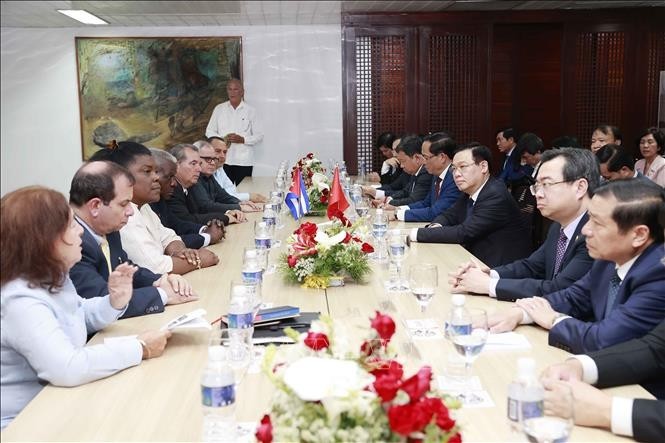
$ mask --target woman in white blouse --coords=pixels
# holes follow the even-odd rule
[[[76,222],[64,196],[53,190],[36,186],[19,189],[4,196],[1,201],[0,230],[2,241],[0,252],[0,314],[2,321],[0,349],[1,377],[1,428],[5,427],[37,394],[46,382],[61,386],[75,386],[106,377],[126,368],[139,364],[140,360],[160,356],[163,352],[171,332],[151,331],[138,335],[136,339],[121,340],[92,346],[85,346],[88,335],[115,321],[124,311],[132,295],[132,278],[136,268],[127,264],[119,265],[108,279],[109,295],[88,299],[80,298],[68,276],[69,269],[81,259],[81,226]]]
[[[662,157],[665,149],[665,135],[661,129],[651,127],[644,131],[640,137],[639,142],[639,147],[642,158],[636,162],[635,169],[651,180],[665,188],[665,158]]]

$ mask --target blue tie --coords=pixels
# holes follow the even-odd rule
[[[608,317],[611,311],[614,307],[615,302],[618,291],[621,284],[621,280],[615,271],[613,276],[611,278],[609,284],[608,295],[606,303],[605,315],[604,318]]]
[[[473,211],[474,201],[473,199],[469,198],[467,202],[466,215],[466,219],[468,219],[471,215]]]

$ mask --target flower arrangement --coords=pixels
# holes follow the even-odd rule
[[[403,366],[397,361],[390,341],[397,327],[392,318],[377,311],[368,335],[357,350],[353,349],[344,334],[346,328],[326,316],[312,323],[311,331],[302,335],[292,329],[285,332],[297,343],[278,353],[284,361],[277,363],[277,350],[274,346],[268,347],[262,368],[276,388],[269,414],[265,415],[258,426],[255,436],[262,443],[277,441],[330,442],[353,441],[412,441],[461,443],[460,429],[449,410],[461,407],[458,400],[438,393],[431,388],[432,369],[426,365],[413,375],[405,378]]]
[[[318,159],[310,152],[304,157],[300,159],[292,169],[292,176],[298,168],[301,172],[301,175],[307,191],[310,204],[310,213],[314,215],[320,215],[327,207],[330,190],[329,178],[325,175],[326,171],[322,162]]]
[[[295,283],[301,283],[304,288],[327,288],[330,284],[332,277],[342,277],[347,275],[354,281],[360,281],[371,271],[367,255],[375,250],[371,245],[362,241],[358,236],[354,235],[354,228],[340,212],[332,222],[328,222],[320,226],[314,223],[306,222],[299,226],[287,240],[289,245],[286,253],[282,254],[280,261],[280,269],[284,275],[286,280]]]

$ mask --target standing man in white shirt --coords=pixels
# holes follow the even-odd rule
[[[244,90],[241,80],[235,79],[230,79],[227,84],[227,92],[229,100],[215,107],[206,130],[206,137],[218,136],[226,140],[229,149],[226,163],[223,167],[230,179],[237,185],[247,176],[252,176],[254,161],[254,146],[263,140],[263,130],[257,121],[255,109],[243,102]]]

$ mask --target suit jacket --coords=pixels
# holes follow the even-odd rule
[[[151,208],[158,216],[161,222],[164,226],[174,230],[181,238],[182,240],[188,248],[197,249],[203,247],[205,241],[203,236],[198,233],[204,225],[180,219],[173,215],[164,199],[160,199],[158,202],[150,203]]]
[[[505,167],[501,168],[497,178],[503,181],[507,185],[511,186],[519,184],[524,184],[527,177],[530,177],[533,172],[533,168],[528,165],[522,165],[515,162],[515,158],[518,154],[518,151],[515,147],[505,161]]]
[[[451,169],[449,168],[442,182],[438,198],[435,198],[436,192],[436,182],[438,177],[432,176],[432,180],[428,194],[424,199],[409,205],[409,209],[405,213],[405,221],[412,222],[431,221],[455,203],[461,194],[454,181]]]
[[[611,278],[615,271],[615,263],[602,260],[596,260],[588,273],[571,287],[545,296],[554,310],[572,316],[557,323],[549,332],[549,344],[574,353],[584,353],[605,348],[612,345],[643,336],[661,322],[665,317],[665,266],[660,262],[663,256],[663,243],[650,245],[637,259],[621,283],[616,298],[615,306],[605,318],[606,302]]]
[[[560,223],[552,223],[544,243],[527,258],[493,269],[499,274],[500,278],[496,286],[496,295],[498,300],[512,301],[516,299],[537,296],[542,296],[569,287],[586,274],[591,267],[593,260],[588,254],[585,238],[581,233],[581,229],[588,220],[588,214],[585,213],[580,220],[563,256],[558,273],[554,275],[557,244],[561,227]]]
[[[390,183],[384,184],[377,189],[383,190],[386,196],[390,196],[394,192],[403,189],[407,185],[411,178],[411,175],[406,173],[401,167],[399,170],[400,171]]]
[[[229,219],[223,212],[206,212],[200,209],[190,189],[186,194],[179,182],[177,183],[172,197],[166,201],[167,205],[174,216],[187,221],[204,224],[213,219],[218,219],[228,225]]]
[[[84,227],[84,231],[82,239],[82,259],[70,269],[69,275],[79,295],[85,298],[90,298],[104,296],[109,293],[107,283],[109,276],[108,265],[100,246],[90,232]],[[122,318],[126,318],[148,314],[163,312],[164,306],[157,288],[152,286],[155,281],[160,278],[160,274],[155,274],[147,269],[139,267],[133,277],[133,283],[134,291],[127,308]],[[122,247],[119,231],[105,235],[109,244],[111,265],[113,269],[122,263],[130,261]]]
[[[656,381],[662,383],[665,378],[665,321],[662,322],[642,338],[632,340],[598,351],[587,354],[594,360],[598,370],[598,380],[595,386],[602,388],[628,384],[641,383]],[[650,391],[661,401],[638,399],[634,401],[632,414],[633,432],[635,439],[639,441],[661,441],[665,435],[665,412],[664,389],[656,392]]]
[[[440,223],[442,227],[426,228],[418,229],[417,238],[418,242],[435,243],[453,243],[460,244],[479,259],[489,266],[494,267],[525,257],[530,253],[530,239],[524,226],[518,207],[503,183],[496,179],[490,177],[480,192],[474,205],[470,216],[466,218],[467,203],[470,197],[466,194],[462,194],[452,207],[434,219],[433,223]]]
[[[419,201],[425,198],[430,189],[431,183],[433,176],[427,172],[424,166],[422,166],[415,175],[411,176],[406,186],[402,189],[388,195],[393,198],[389,203],[394,206],[408,205]]]
[[[390,168],[385,174],[380,174],[380,181],[381,185],[388,185],[392,183],[396,180],[402,175],[405,174],[400,166],[394,169]]]
[[[193,196],[199,208],[199,211],[204,213],[211,212],[219,212],[224,213],[228,210],[240,210],[239,199],[231,195],[220,186],[214,176],[206,176],[201,174],[197,183],[188,190]]]

